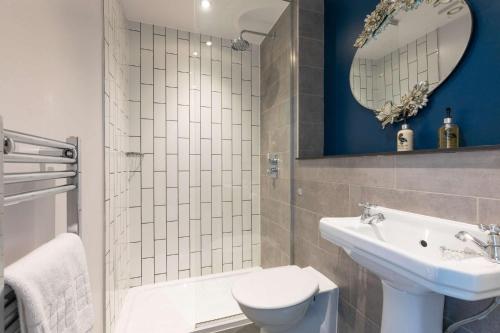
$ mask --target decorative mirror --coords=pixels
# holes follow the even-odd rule
[[[465,0],[381,0],[374,11],[366,17],[364,28],[353,46],[358,49],[352,63],[350,73],[350,85],[353,96],[363,106],[373,111],[383,127],[416,115],[426,105],[428,96],[445,81],[460,61],[468,45],[472,30],[472,18],[471,11]]]

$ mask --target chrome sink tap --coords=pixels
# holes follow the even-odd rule
[[[361,217],[360,219],[361,223],[368,224],[376,224],[381,222],[385,220],[385,216],[381,213],[372,214],[371,209],[377,207],[376,205],[368,203],[359,203],[358,206],[362,208],[362,212]]]
[[[468,233],[469,232],[461,231],[454,236],[458,239],[464,241],[470,241],[474,243],[482,252],[489,260],[495,263],[500,264],[500,226],[494,224],[490,225],[481,224],[477,227],[488,235],[488,240],[489,241],[485,242]]]

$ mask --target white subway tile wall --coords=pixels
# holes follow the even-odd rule
[[[386,101],[392,101],[395,103],[399,103],[402,96],[406,95],[417,83],[423,81],[429,81],[430,89],[434,89],[440,82],[438,36],[440,30],[434,30],[426,35],[377,60],[358,58],[354,60],[350,74],[351,88],[355,97],[362,104],[375,109],[382,107]]]
[[[259,175],[260,97],[259,85],[260,75],[259,46],[252,45],[252,50],[241,52],[231,50],[229,40],[140,23],[129,22],[130,122],[130,146],[139,149],[144,155],[138,169],[130,172],[130,285],[134,286],[168,280],[173,280],[260,265],[260,179]],[[212,46],[205,44],[210,39]]]
[[[105,302],[106,332],[113,332],[115,323],[119,315],[129,284],[129,263],[127,250],[129,230],[136,236],[137,230],[140,226],[135,223],[128,225],[129,213],[129,193],[128,164],[126,153],[129,149],[129,142],[128,138],[130,133],[139,133],[140,129],[139,114],[139,105],[128,104],[129,95],[137,96],[141,93],[135,86],[129,85],[129,72],[135,79],[140,73],[129,71],[128,63],[137,63],[141,55],[135,54],[129,54],[129,42],[127,31],[127,23],[120,2],[116,0],[106,0],[104,4],[104,13],[105,35],[104,41],[105,53],[105,149],[105,280]],[[135,222],[138,211],[131,211],[131,220]],[[138,36],[131,36],[130,43],[137,44]],[[130,198],[136,203],[139,198]]]

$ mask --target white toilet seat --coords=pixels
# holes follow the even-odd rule
[[[317,279],[309,273],[296,266],[285,266],[265,270],[246,276],[235,282],[232,289],[233,296],[240,305],[255,309],[281,309],[293,306],[305,302],[313,297],[318,292],[319,288]]]

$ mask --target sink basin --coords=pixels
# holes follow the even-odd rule
[[[435,333],[442,333],[444,295],[466,300],[479,300],[500,295],[500,265],[489,261],[483,257],[473,243],[460,241],[454,237],[460,231],[466,231],[480,239],[486,241],[486,235],[473,225],[381,207],[376,207],[371,209],[371,214],[382,213],[386,220],[376,224],[362,224],[359,217],[333,218],[323,218],[320,222],[320,231],[323,238],[343,248],[352,259],[379,276],[382,281],[384,302],[383,307],[382,332]]]

